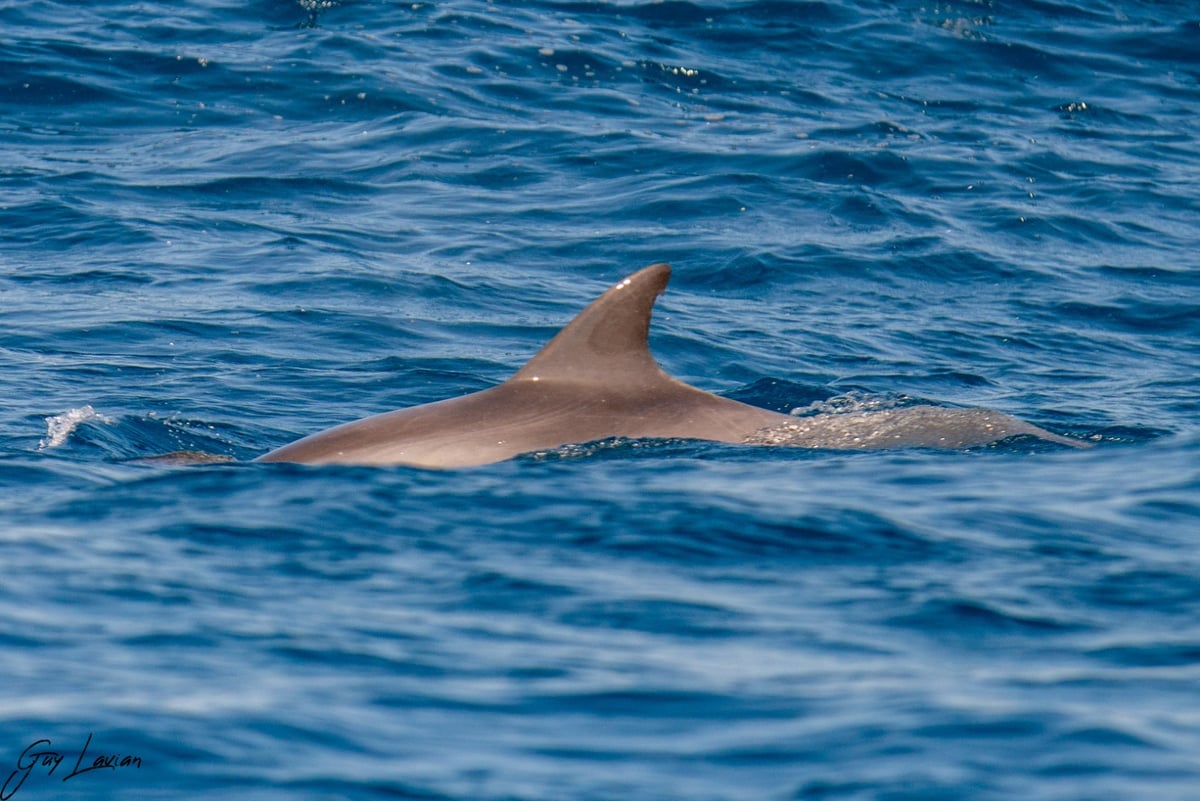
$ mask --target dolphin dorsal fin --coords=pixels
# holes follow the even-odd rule
[[[625,384],[668,379],[649,352],[648,337],[652,308],[659,294],[664,291],[670,276],[669,264],[659,263],[644,268],[619,282],[582,311],[509,380],[564,380],[578,383]]]

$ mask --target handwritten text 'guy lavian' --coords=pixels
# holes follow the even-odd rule
[[[43,738],[33,742],[22,751],[17,761],[16,768],[9,773],[0,789],[0,801],[9,801],[35,771],[45,770],[46,777],[54,776],[66,758],[65,753],[52,749],[51,740]],[[89,757],[88,751],[94,735],[90,732],[70,772],[62,776],[64,782],[101,769],[113,770],[131,768],[139,770],[142,766],[142,758],[136,755],[104,754]]]

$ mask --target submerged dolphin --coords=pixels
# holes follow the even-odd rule
[[[999,412],[925,406],[800,417],[777,413],[711,394],[673,379],[660,368],[649,351],[648,334],[653,304],[668,284],[670,266],[656,263],[619,282],[586,308],[510,379],[495,387],[456,398],[372,416],[305,437],[259,457],[256,461],[367,465],[406,465],[434,468],[474,466],[505,460],[520,454],[610,438],[682,438],[737,443],[847,449],[898,447],[968,448],[1023,434],[1077,447],[1086,446]]]

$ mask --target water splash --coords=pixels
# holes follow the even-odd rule
[[[113,423],[112,419],[99,413],[89,404],[63,413],[45,418],[47,425],[47,436],[39,442],[39,450],[59,447],[64,444],[71,434],[80,424],[93,420],[97,420],[104,423]]]
[[[817,415],[871,412],[899,408],[915,403],[914,399],[904,394],[870,394],[857,390],[851,390],[841,395],[818,401],[791,410],[788,414],[798,417]]]

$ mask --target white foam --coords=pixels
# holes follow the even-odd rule
[[[39,449],[55,448],[64,444],[71,434],[80,424],[92,420],[98,420],[105,423],[112,423],[112,419],[96,412],[92,405],[85,405],[54,416],[46,417],[47,429],[47,435],[39,444]]]

